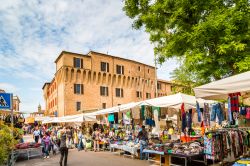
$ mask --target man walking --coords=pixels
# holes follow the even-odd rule
[[[40,134],[40,132],[36,126],[34,133],[33,131],[33,137],[36,143],[38,143]]]

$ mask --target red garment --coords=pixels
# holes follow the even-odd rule
[[[229,94],[230,98],[231,108],[231,112],[239,112],[239,96],[242,94],[239,92],[235,93],[233,93]]]
[[[249,107],[245,110],[247,111],[246,115],[246,119],[250,119],[250,107]]]
[[[184,103],[182,103],[181,108],[181,114],[183,115],[185,112]]]

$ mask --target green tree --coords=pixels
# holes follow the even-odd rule
[[[191,77],[194,82],[204,83],[220,79],[227,76],[250,70],[250,48],[249,44],[250,38],[249,32],[250,14],[250,0],[125,0],[124,9],[127,16],[134,20],[133,25],[134,29],[144,28],[150,35],[150,40],[155,46],[154,50],[159,62],[162,63],[168,58],[177,57],[182,63],[185,69],[181,74],[185,73],[187,75],[191,72],[193,77]],[[176,70],[174,77],[182,77],[178,75],[180,70]]]
[[[5,164],[8,158],[8,156],[10,153],[12,148],[14,148],[14,143],[16,143],[16,142],[11,134],[11,128],[5,125],[0,122],[0,165]]]

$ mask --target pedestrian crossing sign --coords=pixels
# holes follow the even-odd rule
[[[10,93],[0,93],[0,110],[4,110],[8,109],[11,110],[12,108],[12,94]]]

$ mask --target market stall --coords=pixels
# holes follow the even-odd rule
[[[250,131],[250,104],[249,100],[250,84],[250,71],[244,73],[233,76],[204,85],[194,88],[195,96],[200,98],[207,99],[218,99],[223,100],[227,99],[227,107],[224,112],[226,115],[226,119],[225,124],[220,125],[214,128],[208,127],[208,131],[204,134],[204,152],[207,159],[213,162],[221,162],[222,164],[231,163],[231,164],[238,160],[243,156],[248,157],[250,156],[250,145],[249,141]],[[215,105],[212,105],[212,109],[210,110],[211,118],[217,116],[220,120],[221,115],[217,113],[217,109],[220,108]]]

